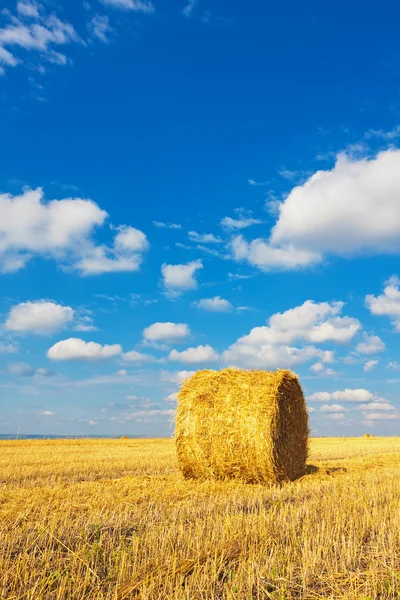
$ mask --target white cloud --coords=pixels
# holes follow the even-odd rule
[[[54,374],[52,372],[44,368],[35,368],[28,364],[21,362],[13,363],[8,366],[8,372],[13,375],[30,378],[35,376],[39,376],[48,377]]]
[[[97,329],[93,322],[93,318],[90,315],[91,311],[86,310],[85,312],[90,314],[79,314],[75,313],[75,320],[74,331],[96,331]]]
[[[230,230],[240,230],[248,227],[254,225],[263,223],[260,220],[248,217],[240,216],[237,220],[230,217],[224,217],[220,223],[223,228]]]
[[[340,405],[336,404],[329,405],[325,404],[320,408],[320,412],[331,413],[339,413],[345,411],[344,407]]]
[[[53,258],[65,266],[78,270],[84,275],[115,271],[133,271],[138,269],[141,261],[142,254],[148,247],[146,236],[138,230],[127,226],[118,227],[112,248],[102,245],[96,246],[91,238],[96,227],[103,225],[108,215],[92,201],[79,198],[69,198],[45,202],[42,188],[31,190],[26,187],[20,196],[13,196],[9,194],[0,194],[0,272],[12,272],[21,268],[35,255]]]
[[[180,362],[193,364],[200,363],[212,362],[218,360],[219,358],[218,354],[215,351],[210,345],[199,345],[199,346],[187,349],[183,351],[178,351],[174,349],[171,351],[168,358],[173,361],[180,361]]]
[[[310,371],[311,371],[316,374],[327,376],[331,376],[336,374],[336,373],[333,369],[329,368],[327,368],[322,362],[318,362],[316,363],[310,367]]]
[[[197,288],[197,282],[195,278],[195,275],[197,271],[203,268],[202,260],[197,260],[184,264],[171,265],[164,263],[161,267],[164,286],[168,294],[173,297],[176,296],[185,291],[195,289]]]
[[[183,340],[190,335],[190,330],[187,324],[182,323],[164,322],[157,322],[144,329],[143,334],[144,339],[150,342],[167,342]]]
[[[381,129],[375,130],[377,129],[371,129],[365,133],[364,138],[368,139],[373,137],[380,138],[386,141],[391,141],[400,136],[400,126],[396,126],[395,128],[386,132]]]
[[[333,398],[331,398],[331,394],[327,392],[316,392],[306,398],[309,401],[329,401]]]
[[[251,186],[260,186],[258,187],[264,186],[269,184],[269,182],[268,181],[264,182],[258,182],[252,179],[248,179],[248,184]]]
[[[343,413],[331,413],[333,414],[328,414],[327,417],[328,418],[332,420],[343,421],[345,418],[345,414]]]
[[[226,364],[239,367],[265,369],[288,368],[316,357],[321,353],[317,348],[310,346],[299,348],[282,345],[276,346],[269,344],[255,345],[239,340],[223,353],[223,359]]]
[[[266,240],[260,239],[256,239],[249,243],[245,240],[243,236],[239,235],[232,239],[230,243],[230,248],[234,259],[238,261],[246,261],[258,267],[262,270],[267,270],[279,268],[296,268],[308,266],[321,260],[321,254],[307,250],[301,250],[295,247],[291,244],[279,247],[272,247]]]
[[[285,179],[289,180],[293,180],[297,178],[299,176],[299,172],[297,171],[291,170],[283,167],[278,171],[279,175]]]
[[[270,317],[268,326],[264,326],[253,328],[248,336],[241,338],[242,342],[254,344],[268,343],[272,344],[289,343],[297,339],[301,339],[311,342],[320,343],[328,341],[343,342],[349,342],[362,326],[357,319],[337,316],[345,305],[341,302],[326,302],[318,303],[308,300],[301,305],[281,313],[276,313]],[[323,354],[325,362],[332,362],[332,351]]]
[[[320,262],[328,255],[350,256],[364,252],[383,253],[398,253],[400,236],[400,204],[397,199],[400,185],[400,150],[390,149],[372,158],[356,158],[343,154],[338,155],[335,166],[329,171],[318,171],[302,185],[295,186],[280,206],[278,219],[271,231],[269,239],[256,239],[249,243],[240,236],[233,246],[233,253],[237,260],[245,260],[265,270],[276,268],[297,268]]]
[[[178,393],[176,392],[169,394],[164,400],[167,402],[177,402],[178,398]]]
[[[367,413],[364,415],[364,419],[363,423],[368,424],[375,421],[394,420],[399,420],[400,416],[399,414],[391,413],[375,412],[377,413],[370,412],[372,413]]]
[[[392,317],[392,323],[396,331],[400,332],[400,279],[396,276],[392,276],[386,282],[383,294],[378,296],[370,295],[366,295],[365,302],[371,313],[375,315]]]
[[[41,415],[46,416],[53,416],[57,413],[52,412],[54,411],[47,410],[42,412],[41,411]]]
[[[336,391],[332,393],[326,392],[318,392],[314,393],[306,398],[310,401],[323,401],[327,402],[332,400],[348,402],[367,402],[373,398],[373,394],[367,390],[362,388],[354,389],[347,389],[340,391]]]
[[[200,234],[195,231],[189,231],[188,234],[189,239],[194,242],[201,243],[199,244],[209,243],[213,244],[217,243],[218,244],[222,242],[221,238],[217,237],[210,233]]]
[[[62,306],[49,301],[41,300],[36,302],[29,302],[21,303],[12,307],[5,322],[5,328],[10,331],[22,333],[50,334],[63,328],[74,319],[74,310],[70,307]]]
[[[386,368],[388,369],[399,370],[400,370],[400,363],[395,361],[390,361],[392,362],[389,362]]]
[[[153,13],[155,10],[153,5],[150,0],[100,0],[102,4],[114,7],[119,9],[138,12],[147,13]]]
[[[40,6],[37,2],[19,1],[17,3],[17,12],[21,15],[35,18],[39,17],[39,6]]]
[[[127,362],[137,363],[150,362],[154,360],[155,360],[152,356],[132,350],[132,351],[127,352],[122,354],[122,359]]]
[[[113,33],[113,29],[110,25],[109,19],[107,15],[95,14],[87,24],[88,32],[94,37],[107,44],[109,40],[109,35]]]
[[[93,361],[106,359],[121,354],[122,350],[121,346],[119,344],[109,345],[104,345],[94,342],[86,342],[79,338],[71,338],[57,342],[47,352],[48,358],[59,361],[78,360],[86,360]]]
[[[363,342],[361,342],[357,345],[356,349],[359,353],[366,354],[375,354],[384,351],[386,347],[384,343],[378,336],[374,335],[369,335],[365,333],[363,335]]]
[[[176,383],[180,385],[185,381],[194,375],[196,371],[183,370],[181,371],[173,371],[175,372],[165,371],[161,372],[161,380],[172,383]]]
[[[104,273],[127,271],[137,271],[140,267],[142,260],[142,253],[148,249],[149,245],[146,235],[141,231],[129,226],[122,226],[115,228],[118,232],[114,240],[113,247],[101,246],[94,246],[87,251],[85,256],[74,265],[74,268],[80,271],[82,275],[94,275]]]
[[[372,402],[368,404],[362,404],[356,407],[359,409],[366,412],[372,411],[379,412],[390,412],[395,411],[397,410],[395,406],[391,405],[390,403],[386,401],[385,402],[379,401],[381,402]]]
[[[13,15],[9,10],[5,9],[2,14],[8,22],[0,29],[0,64],[8,66],[15,66],[26,61],[28,52],[30,60],[36,60],[40,64],[47,61],[59,65],[64,65],[70,62],[66,56],[54,50],[54,47],[65,46],[75,43],[83,43],[73,27],[69,22],[60,20],[55,13],[46,14],[44,6],[36,2],[27,2],[18,1],[17,6],[17,15]],[[13,54],[5,48],[12,48]]]
[[[318,358],[323,362],[333,362],[333,351],[323,351],[313,346],[308,346],[301,348],[292,347],[287,345],[296,340],[303,340],[307,342],[320,343],[331,341],[342,343],[349,342],[361,327],[357,319],[338,316],[344,306],[342,302],[318,303],[308,300],[302,305],[286,311],[272,315],[269,320],[269,326],[254,327],[248,335],[242,337],[223,354],[224,361],[229,364],[248,367],[263,368],[289,367],[313,358]]]
[[[378,360],[369,360],[371,361],[367,361],[364,366],[363,369],[364,372],[369,372],[373,370],[374,368],[379,362]]]
[[[18,347],[14,342],[7,340],[0,340],[0,354],[8,354],[13,353],[17,351]]]
[[[183,228],[181,224],[170,223],[166,223],[157,221],[153,221],[154,226],[161,228],[174,229],[179,230]]]
[[[219,296],[216,296],[212,298],[207,298],[201,299],[193,304],[199,309],[211,312],[228,312],[233,310],[233,306],[228,300],[224,299]]]

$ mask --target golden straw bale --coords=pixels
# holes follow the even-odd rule
[[[184,383],[178,395],[175,438],[178,461],[181,471],[186,478],[238,479],[250,483],[279,482],[296,479],[304,474],[308,452],[308,417],[304,397],[297,376],[287,370],[279,370],[275,372],[233,369],[229,368],[220,371],[206,370],[199,371]]]

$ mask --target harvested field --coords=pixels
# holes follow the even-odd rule
[[[224,482],[184,480],[178,468],[173,440],[92,440],[4,441],[0,444],[0,598],[10,600],[121,600],[133,598],[146,600],[279,599],[343,598],[361,600],[398,598],[400,587],[400,438],[311,439],[307,474],[298,480],[277,486],[248,485],[233,481]]]

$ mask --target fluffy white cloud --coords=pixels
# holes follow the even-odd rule
[[[366,354],[375,354],[384,351],[386,347],[383,341],[378,336],[374,335],[369,335],[364,333],[363,337],[363,341],[357,345],[356,349],[359,353]]]
[[[228,300],[224,299],[219,296],[216,296],[212,298],[207,298],[201,299],[193,304],[199,309],[211,312],[228,312],[232,310],[233,306]]]
[[[314,263],[320,262],[321,258],[320,253],[299,249],[290,244],[279,247],[272,247],[267,240],[260,239],[256,239],[251,242],[247,242],[241,234],[231,239],[230,246],[233,258],[238,261],[246,261],[258,267],[263,270],[278,269],[286,268],[291,269],[307,266]]]
[[[341,401],[352,402],[368,401],[373,397],[372,393],[367,390],[362,388],[354,389],[346,389],[342,391],[336,391],[332,393],[332,399]]]
[[[307,342],[320,343],[331,341],[342,343],[350,341],[362,326],[357,319],[338,316],[343,307],[343,302],[318,303],[308,300],[302,305],[286,311],[272,315],[268,321],[269,325],[253,328],[249,334],[241,338],[223,354],[224,361],[229,364],[248,367],[264,368],[289,367],[316,357],[323,362],[333,362],[333,351],[323,351],[311,345],[303,348],[292,347],[287,345],[296,340],[303,340]]]
[[[190,330],[187,324],[182,323],[164,322],[157,322],[144,329],[143,334],[144,339],[150,342],[167,342],[183,340],[190,335]]]
[[[367,390],[362,388],[354,389],[347,389],[340,391],[336,391],[332,393],[326,392],[318,392],[314,393],[306,398],[310,401],[323,401],[325,402],[334,400],[338,401],[349,402],[367,402],[373,398],[373,394]]]
[[[355,318],[337,316],[345,305],[341,302],[329,302],[316,303],[308,299],[302,305],[286,311],[272,315],[269,320],[269,326],[265,326],[254,328],[249,335],[241,339],[246,342],[280,344],[278,343],[289,343],[297,339],[303,339],[310,342],[319,343],[328,341],[341,342],[349,342],[361,327],[360,322]],[[333,354],[329,353],[324,356],[327,362],[331,362]]]
[[[48,410],[44,410],[46,411],[41,412],[41,415],[46,416],[53,416],[57,413],[52,412],[54,411]]]
[[[45,202],[42,188],[34,190],[25,189],[19,197],[0,193],[0,272],[11,272],[22,268],[35,254],[56,259],[63,265],[79,271],[84,275],[116,271],[133,271],[139,268],[142,254],[148,247],[146,236],[134,227],[123,226],[116,228],[117,232],[112,248],[102,245],[96,246],[91,238],[95,228],[104,224],[107,213],[99,208],[93,201],[79,198],[69,198]]]
[[[5,328],[10,331],[22,333],[50,334],[61,329],[73,320],[74,316],[74,310],[70,307],[62,306],[52,302],[42,300],[35,302],[27,302],[18,304],[11,308],[5,323]]]
[[[230,230],[240,230],[248,227],[254,225],[262,223],[260,220],[252,218],[248,218],[241,216],[237,219],[234,219],[230,217],[224,217],[220,223],[223,228]]]
[[[288,368],[311,359],[319,356],[320,352],[317,348],[310,346],[299,348],[287,346],[276,346],[269,344],[252,344],[239,340],[223,353],[223,359],[226,364],[239,367],[265,369]]]
[[[222,242],[221,238],[217,237],[210,233],[208,234],[200,234],[195,231],[188,231],[188,236],[191,241],[203,244],[212,243],[210,244],[220,243]]]
[[[195,278],[195,275],[197,271],[203,268],[202,260],[197,260],[184,264],[171,265],[164,263],[161,267],[164,286],[168,294],[173,297],[176,296],[185,291],[197,288],[197,282]]]
[[[132,351],[127,352],[122,354],[122,359],[127,362],[136,363],[150,362],[154,360],[152,356],[132,350]]]
[[[155,9],[151,1],[149,0],[100,0],[102,4],[114,7],[120,9],[130,11],[146,13],[153,13]]]
[[[187,349],[183,351],[178,351],[174,349],[171,351],[168,358],[173,361],[180,361],[180,362],[193,364],[210,362],[218,360],[219,356],[215,351],[210,345],[199,345],[199,346]]]
[[[400,204],[398,200],[398,191],[400,187],[400,150],[390,149],[372,158],[356,159],[344,154],[338,156],[335,166],[330,171],[318,171],[303,184],[295,187],[280,205],[278,219],[271,231],[269,239],[257,239],[248,244],[241,236],[234,241],[233,252],[236,259],[245,260],[265,270],[276,268],[297,268],[319,262],[327,255],[348,256],[364,252],[385,253],[400,252]]]
[[[331,413],[339,413],[345,411],[344,407],[340,405],[336,404],[329,405],[325,404],[320,408],[320,412]]]
[[[17,13],[13,14],[7,9],[3,9],[2,16],[6,22],[0,29],[0,65],[13,66],[25,62],[28,53],[31,60],[34,59],[40,63],[47,62],[60,65],[65,65],[70,61],[67,57],[54,49],[61,46],[65,47],[73,43],[81,43],[82,41],[71,24],[58,18],[54,12],[47,14],[43,5],[33,1],[18,1],[17,6]]]
[[[177,402],[178,398],[178,393],[176,392],[169,394],[164,400],[167,402]]]
[[[392,318],[392,323],[396,331],[400,332],[400,279],[396,276],[392,276],[386,283],[382,294],[378,296],[370,295],[366,295],[365,302],[371,313],[375,315],[387,316]]]
[[[93,361],[106,359],[121,354],[122,350],[121,346],[119,344],[109,345],[104,345],[94,342],[86,342],[79,338],[71,338],[57,342],[49,349],[47,353],[48,358],[59,361],[78,360],[86,360]]]
[[[373,370],[374,368],[379,362],[378,360],[371,360],[366,362],[363,368],[364,372],[369,372]]]
[[[149,244],[144,233],[132,227],[126,226],[121,226],[116,228],[118,232],[114,240],[112,249],[104,245],[98,246],[94,246],[86,251],[84,257],[75,263],[74,268],[78,270],[84,275],[94,275],[103,273],[127,271],[137,271],[140,267],[142,260],[142,253],[149,248]]]

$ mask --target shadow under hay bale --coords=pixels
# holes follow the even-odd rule
[[[205,370],[199,371],[184,383],[178,396],[175,438],[179,467],[186,478],[238,479],[250,483],[280,482],[295,479],[304,475],[308,453],[308,417],[302,389],[296,376],[286,369],[274,372],[262,371],[245,371],[237,369],[226,369],[221,371]]]

